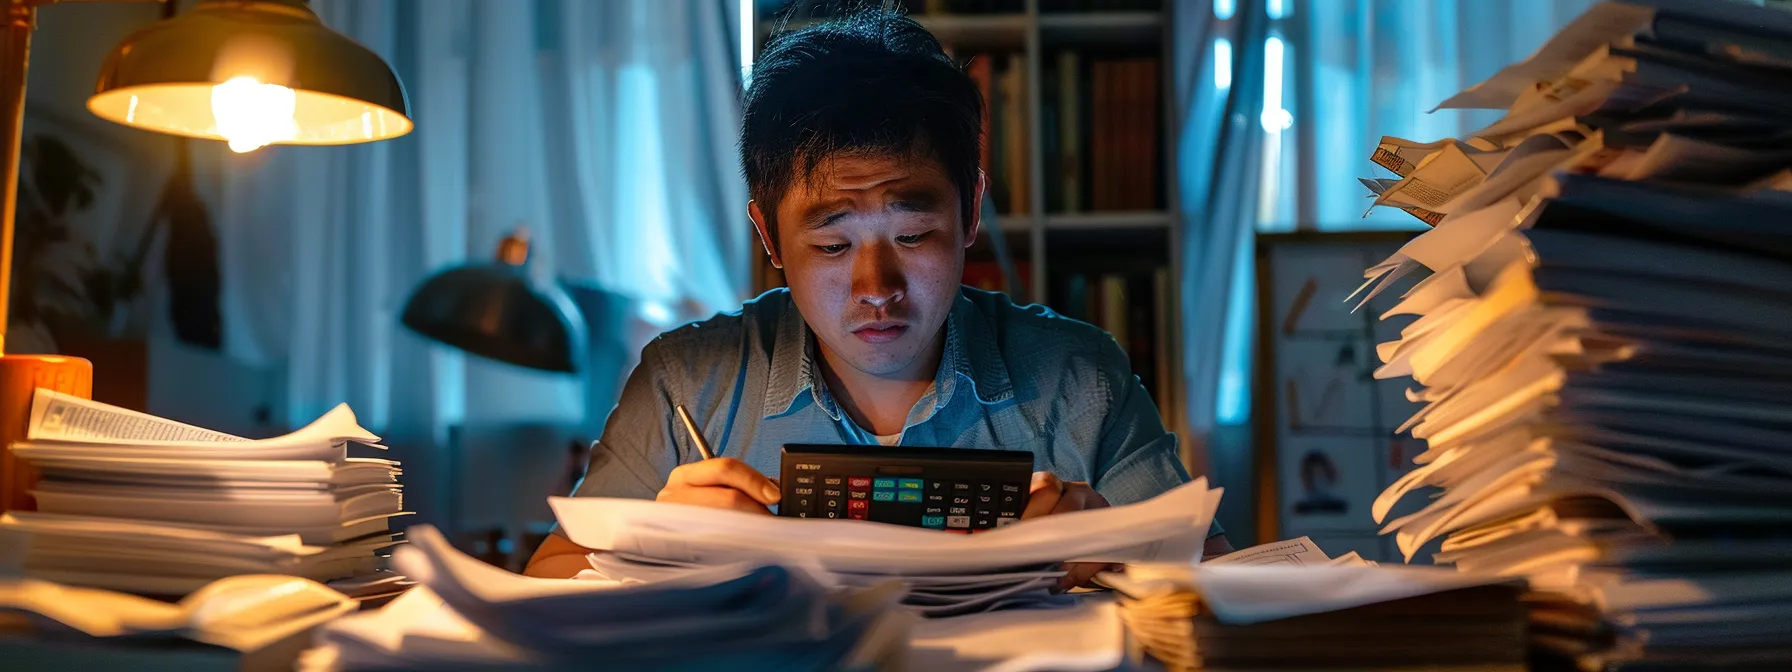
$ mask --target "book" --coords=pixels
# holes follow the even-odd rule
[[[1243,549],[1192,565],[1139,565],[1099,577],[1119,593],[1123,619],[1146,652],[1170,670],[1229,669],[1428,669],[1523,670],[1526,656],[1527,606],[1521,601],[1523,582],[1488,575],[1472,576],[1445,569],[1378,565],[1351,554],[1332,559],[1309,538],[1303,537]]]

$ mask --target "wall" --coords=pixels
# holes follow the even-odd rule
[[[179,139],[113,124],[90,115],[85,106],[107,53],[132,33],[161,19],[164,9],[161,3],[136,1],[58,4],[40,9],[29,64],[26,133],[42,132],[52,122],[98,138],[101,146],[132,158],[129,169],[112,171],[112,182],[129,181],[124,192],[105,191],[106,198],[122,192],[126,197],[79,224],[102,243],[128,248],[140,237],[174,158]],[[269,412],[283,387],[267,373],[267,368],[233,360],[211,350],[188,347],[172,337],[161,289],[159,248],[150,254],[144,271],[150,286],[140,309],[125,317],[129,333],[146,333],[148,337],[100,348],[60,344],[58,349],[95,360],[97,396],[100,379],[111,377],[135,397],[131,406],[176,419],[242,435],[267,435],[284,431],[285,422]],[[198,162],[217,152],[218,144],[198,141],[189,144]],[[176,9],[189,8],[196,0],[177,0]]]

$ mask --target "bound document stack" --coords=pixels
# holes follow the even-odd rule
[[[31,577],[59,583],[151,595],[181,596],[222,577],[253,573],[287,574],[324,582],[360,577],[344,584],[351,595],[392,588],[397,578],[377,573],[377,552],[396,543],[386,521],[402,513],[397,462],[346,456],[349,443],[375,446],[378,438],[359,426],[351,410],[342,405],[299,431],[273,439],[249,440],[41,389],[36,392],[26,440],[11,445],[12,454],[42,474],[32,492],[38,511],[12,511],[0,518],[0,535],[17,538],[15,559]]]
[[[550,504],[570,541],[601,552],[589,555],[594,571],[616,581],[661,581],[705,568],[742,562],[794,564],[823,570],[844,585],[867,587],[895,579],[907,587],[901,602],[906,609],[927,617],[944,617],[1066,602],[1051,590],[1065,573],[1062,562],[1192,562],[1200,557],[1206,533],[1222,493],[1199,479],[1146,501],[1124,506],[1052,515],[970,535],[865,521],[786,518],[632,499],[550,497]]]
[[[1308,564],[1257,560],[1229,563],[1129,566],[1124,574],[1105,574],[1100,578],[1121,594],[1122,615],[1135,642],[1171,671],[1287,669],[1489,671],[1525,669],[1527,610],[1521,599],[1522,582],[1460,573],[1433,567],[1375,566],[1361,561]],[[1283,550],[1270,550],[1269,556],[1284,557]]]
[[[302,671],[425,669],[549,669],[666,670],[670,669],[863,670],[899,669],[914,617],[889,609],[901,592],[894,582],[864,589],[834,588],[825,577],[796,566],[749,563],[715,567],[679,578],[640,585],[604,579],[587,572],[573,580],[542,579],[516,575],[458,552],[433,527],[418,526],[407,531],[410,543],[394,552],[394,566],[421,584],[380,610],[347,617],[323,627],[315,647],[300,658]]]
[[[1531,57],[1444,103],[1448,107],[1507,107],[1505,118],[1469,139],[1420,144],[1387,137],[1373,159],[1402,177],[1379,189],[1385,204],[1439,213],[1438,225],[1365,274],[1374,293],[1418,269],[1429,271],[1384,318],[1412,319],[1399,340],[1381,345],[1378,378],[1413,377],[1409,398],[1424,405],[1401,429],[1429,442],[1415,469],[1384,492],[1372,509],[1409,559],[1432,540],[1443,539],[1437,559],[1472,573],[1527,577],[1541,596],[1535,641],[1590,666],[1770,664],[1792,660],[1792,456],[1792,232],[1792,13],[1730,1],[1597,4]],[[1422,511],[1389,520],[1386,515],[1406,494],[1439,489]]]

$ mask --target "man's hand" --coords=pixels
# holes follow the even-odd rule
[[[1028,503],[1022,515],[1023,519],[1081,510],[1103,508],[1110,506],[1106,499],[1084,482],[1065,483],[1049,472],[1034,472]],[[1066,563],[1067,574],[1061,578],[1057,588],[1060,592],[1088,584],[1100,572],[1120,569],[1121,565],[1102,563]]]
[[[736,510],[770,515],[768,507],[777,503],[782,496],[778,485],[755,469],[736,459],[722,457],[681,465],[670,472],[666,486],[656,494],[657,501]]]

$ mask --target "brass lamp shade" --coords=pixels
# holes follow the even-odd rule
[[[188,12],[138,31],[119,44],[103,63],[95,95],[87,101],[91,113],[114,122],[168,134],[228,141],[237,152],[272,144],[335,145],[367,142],[401,136],[413,130],[406,94],[394,71],[375,52],[324,26],[313,11],[300,0],[205,0]]]

